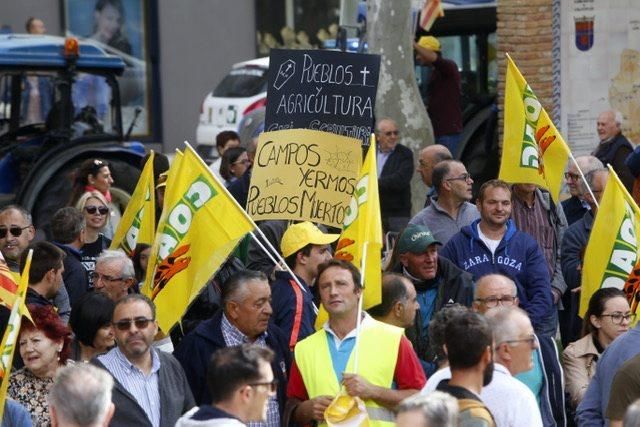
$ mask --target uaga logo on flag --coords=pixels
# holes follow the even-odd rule
[[[546,135],[550,128],[549,124],[538,129],[538,123],[542,110],[542,106],[528,84],[526,84],[523,94],[523,102],[525,111],[525,122],[523,138],[522,151],[520,161],[520,166],[536,169],[543,177],[545,176],[543,156],[548,147],[555,141],[556,135]]]

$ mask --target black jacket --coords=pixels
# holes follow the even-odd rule
[[[195,398],[198,405],[210,404],[211,400],[206,382],[207,368],[212,355],[215,351],[226,346],[221,327],[222,317],[222,309],[210,319],[203,322],[185,337],[174,351],[174,355],[182,365]],[[275,352],[276,356],[272,364],[274,375],[278,380],[278,398],[281,415],[286,401],[286,393],[287,379],[291,361],[291,355],[286,338],[277,326],[270,323],[267,330],[266,342],[268,347]]]
[[[76,250],[68,246],[54,242],[57,246],[65,252],[66,256],[63,261],[64,268],[63,279],[69,298],[70,305],[73,306],[77,300],[89,290],[89,284],[87,272],[81,261],[81,254],[79,250]]]
[[[386,161],[378,179],[381,213],[383,217],[410,217],[411,205],[411,196],[410,183],[413,173],[414,168],[413,159],[413,152],[408,148],[398,143],[394,150],[389,156]]]
[[[625,162],[627,158],[633,151],[633,147],[624,135],[620,133],[610,141],[604,143],[600,143],[593,153],[594,156],[601,160],[604,165],[610,164],[626,188],[631,193],[635,178],[628,167]]]

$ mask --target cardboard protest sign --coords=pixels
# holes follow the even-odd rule
[[[335,51],[311,50],[292,50],[272,49],[270,57],[265,125],[265,131],[272,131],[299,128],[318,130],[342,135],[361,140],[362,145],[367,146],[374,126],[374,111],[380,64],[380,55],[347,53]]]
[[[255,220],[279,219],[312,221],[339,228],[343,225],[345,214],[358,179],[362,161],[362,152],[359,140],[324,132],[302,129],[295,129],[261,133],[254,162],[246,209],[247,213]]]

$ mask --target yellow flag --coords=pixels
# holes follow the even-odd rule
[[[559,203],[559,197],[564,171],[570,154],[570,150],[531,89],[510,57],[507,55],[507,65],[504,111],[504,135],[499,178],[507,182],[536,184],[547,189],[555,201]]]
[[[143,292],[154,300],[157,310],[157,317],[160,328],[166,333],[177,323],[190,304],[247,233],[253,230],[253,223],[226,190],[214,177],[210,170],[191,147],[187,146],[176,173],[169,173],[163,210],[150,258],[154,263],[154,268],[149,270]]]
[[[633,313],[637,311],[640,268],[638,261],[638,236],[640,236],[640,211],[630,195],[612,168],[609,165],[609,177],[599,205],[585,252],[583,265],[579,315],[584,316],[590,299],[594,292],[602,287],[612,287],[626,291]]]
[[[143,169],[133,194],[119,223],[111,244],[110,249],[122,249],[126,254],[131,255],[138,243],[152,244],[155,234],[155,187],[153,170],[154,152],[152,151]]]
[[[377,175],[376,152],[376,143],[375,138],[372,134],[370,146],[361,169],[360,175],[349,206],[346,212],[343,231],[338,241],[335,258],[350,262],[360,269],[364,276],[364,283],[363,306],[365,310],[381,303],[381,271],[382,229]],[[317,329],[327,320],[327,313],[321,306],[316,323]]]
[[[27,258],[17,291],[14,302],[6,329],[0,345],[0,421],[3,417],[5,404],[10,374],[17,340],[23,314],[33,323],[31,316],[24,303],[26,296],[26,292],[28,285],[28,277],[32,258],[33,250],[29,250]]]

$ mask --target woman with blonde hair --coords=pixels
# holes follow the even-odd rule
[[[81,250],[81,261],[88,274],[90,287],[92,287],[91,274],[95,269],[95,261],[101,252],[110,246],[111,240],[104,235],[104,229],[108,225],[110,208],[108,203],[103,194],[98,191],[91,191],[83,194],[79,199],[75,207],[83,213],[85,220],[85,242]]]

